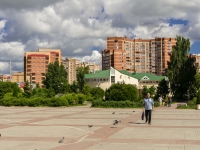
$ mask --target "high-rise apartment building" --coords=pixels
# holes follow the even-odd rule
[[[62,63],[64,67],[65,67],[68,74],[67,79],[68,79],[68,83],[71,84],[74,82],[72,81],[76,81],[76,70],[79,66],[80,64],[80,60],[79,60],[72,58],[65,58],[67,59],[63,60],[63,63]]]
[[[172,46],[176,44],[176,42],[175,38],[161,38],[157,37],[153,39],[130,39],[126,37],[108,37],[107,40],[107,49],[103,50],[102,53],[102,70],[106,70],[110,68],[111,67],[113,67],[118,70],[127,70],[130,72],[146,73],[148,72],[153,73],[159,75],[164,75],[168,67],[167,63],[170,59],[170,57],[172,50]]]
[[[80,60],[72,58],[65,58],[67,59],[63,60],[63,63],[62,63],[66,69],[67,73],[68,73],[68,77],[67,77],[69,85],[70,84],[74,83],[73,82],[73,81],[77,81],[76,75],[76,71],[78,67],[84,67],[89,66],[89,69],[90,73],[94,73],[95,71],[99,71],[100,69],[100,65],[94,63],[88,62],[82,62],[81,64]]]
[[[38,83],[41,87],[42,85],[42,81],[45,77],[46,72],[48,71],[48,67],[49,63],[53,63],[57,60],[58,60],[60,65],[62,61],[62,54],[60,49],[39,49],[38,51],[34,52],[26,52],[24,55],[24,81],[29,80],[27,79],[28,75],[30,77],[30,81],[29,82],[33,85],[37,84]]]

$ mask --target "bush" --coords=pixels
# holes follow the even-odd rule
[[[77,95],[78,99],[78,104],[83,104],[86,99],[86,96],[82,94],[79,94]]]
[[[111,99],[111,101],[95,100],[92,102],[92,107],[101,107],[116,108],[138,108],[142,106],[144,106],[136,102],[128,101],[130,100],[122,101],[112,101]]]
[[[200,90],[198,90],[197,97],[197,99],[196,104],[200,104]]]
[[[104,94],[104,90],[99,87],[94,87],[93,89],[92,87],[90,94],[91,92],[91,94],[94,98],[94,99],[98,100],[96,99],[103,99]]]
[[[121,101],[129,100],[132,101],[137,101],[138,97],[138,92],[137,88],[132,85],[128,84],[113,84],[111,87],[106,90],[105,95],[105,100]]]

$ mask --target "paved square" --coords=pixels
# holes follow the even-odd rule
[[[200,111],[196,110],[179,110],[175,109],[175,104],[173,104],[171,108],[166,107],[156,108],[152,115],[152,125],[145,124],[141,119],[141,109],[119,109],[111,108],[107,109],[101,108],[90,108],[89,106],[67,107],[56,108],[46,107],[40,107],[36,108],[28,107],[0,107],[0,150],[123,150],[200,150]],[[122,121],[116,125],[113,125],[113,121],[117,119]],[[92,125],[92,127],[88,127],[88,125]],[[62,139],[61,143],[58,142]]]

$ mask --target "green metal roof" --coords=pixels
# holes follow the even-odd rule
[[[154,74],[150,73],[130,73],[126,70],[122,70],[118,71],[120,72],[127,75],[132,76],[134,78],[139,79],[137,80],[142,80],[142,78],[146,76],[147,78],[148,76],[149,80],[155,81],[159,81],[165,78],[165,76],[158,76]]]
[[[95,74],[86,74],[85,73],[84,78],[109,78],[110,76],[110,70],[105,70],[101,71],[95,72]]]
[[[128,76],[138,79],[139,81],[143,79],[142,78],[146,76],[148,79],[149,77],[149,80],[155,81],[159,81],[165,78],[165,76],[158,76],[154,74],[150,73],[131,73],[126,70],[119,70],[119,72]],[[94,73],[96,74],[86,74],[85,73],[84,78],[108,78],[110,75],[110,69],[108,70],[104,70],[96,72]]]

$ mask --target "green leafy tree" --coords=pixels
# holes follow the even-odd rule
[[[72,81],[74,82],[70,85],[70,90],[74,93],[78,93],[78,87],[79,87],[77,82],[76,81]]]
[[[170,58],[170,62],[168,62],[168,66],[167,75],[169,79],[171,85],[171,89],[173,94],[176,99],[178,99],[182,100],[187,92],[189,91],[189,92],[193,91],[193,85],[195,82],[195,76],[197,72],[197,68],[195,64],[195,58],[190,55],[189,56],[190,46],[190,40],[188,39],[186,39],[180,36],[177,36],[176,39],[176,44],[177,45],[173,46],[172,54]]]
[[[17,97],[20,95],[18,94],[23,92],[21,90],[16,83],[8,82],[0,82],[0,99],[3,99],[5,94],[8,93],[12,93],[12,96]]]
[[[142,92],[142,96],[145,97],[146,97],[147,93],[149,93],[149,88],[148,90],[147,86],[143,86]]]
[[[22,90],[18,87],[17,83],[12,83],[13,95],[12,93],[13,97],[17,97],[18,98],[20,93],[22,93]]]
[[[23,90],[24,88],[24,94],[23,92],[24,97],[29,98],[31,95],[30,89],[30,85],[28,81],[28,79],[25,83]]]
[[[95,87],[91,89],[91,93],[95,100],[96,99],[101,99],[102,101],[104,94],[104,90],[99,87]]]
[[[89,74],[89,66],[85,66],[87,67],[81,67],[77,68],[77,72],[76,75],[79,88],[81,92],[82,92],[85,82],[84,76],[85,74]]]
[[[54,89],[55,93],[56,94],[64,92],[62,90],[62,85],[67,84],[67,74],[66,70],[63,65],[59,65],[59,62],[57,61],[54,62],[56,63],[50,63],[48,67],[48,72],[46,73],[46,77],[43,81],[43,83],[47,89],[52,88]]]
[[[196,104],[200,104],[200,88],[197,93],[197,99]]]
[[[157,92],[155,97],[157,100],[159,96],[162,95],[163,97],[167,97],[166,96],[169,92],[169,87],[168,86],[169,82],[164,79],[162,79],[159,83],[157,88]]]
[[[145,97],[146,97],[147,93],[150,93],[151,96],[155,96],[156,92],[156,88],[153,86],[152,86],[149,88],[146,87],[148,86],[143,86],[142,92],[142,96]]]
[[[89,95],[92,89],[93,88],[89,85],[87,84],[85,84],[83,88],[83,92],[82,90],[83,94],[88,95]]]
[[[123,101],[128,100],[132,101],[136,101],[138,98],[138,91],[136,87],[132,85],[128,84],[114,84],[106,90],[105,96],[105,100]]]

